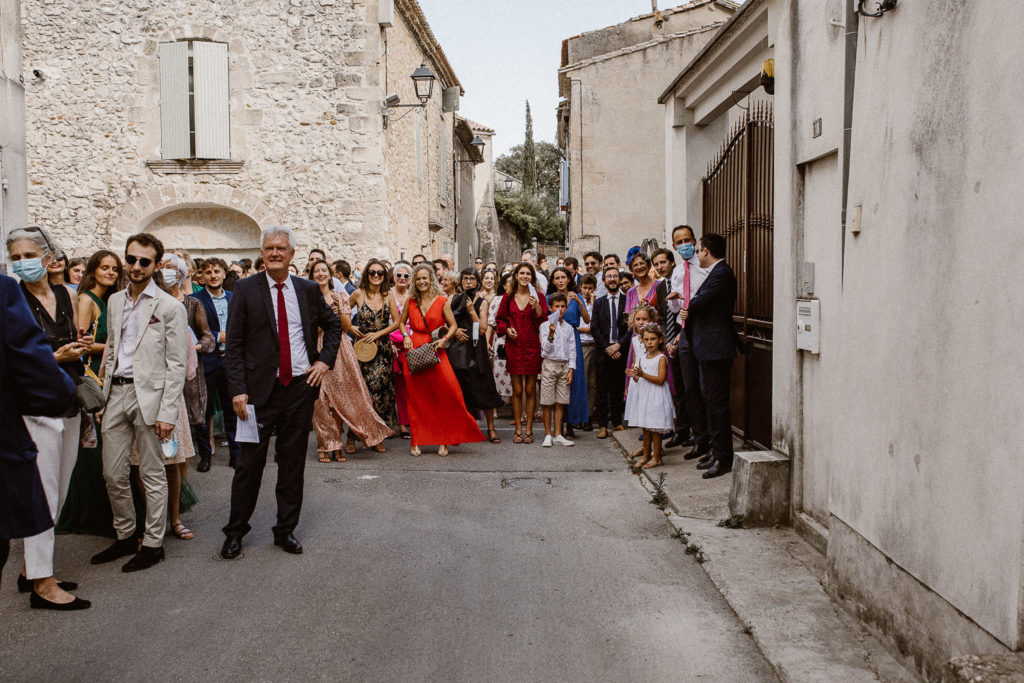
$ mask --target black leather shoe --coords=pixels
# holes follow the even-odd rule
[[[101,564],[113,561],[136,553],[139,547],[137,542],[133,536],[129,538],[116,540],[113,544],[103,551],[93,556],[90,560],[92,564]]]
[[[220,555],[224,559],[231,560],[236,559],[240,556],[242,548],[242,541],[241,537],[232,536],[228,536],[223,544]]]
[[[138,551],[132,559],[122,567],[122,572],[133,572],[147,569],[155,565],[164,559],[164,550],[162,546],[157,548],[152,548],[145,546],[141,546]]]
[[[682,445],[685,439],[682,434],[678,432],[674,432],[669,440],[663,443],[663,448],[674,448]]]
[[[210,471],[211,467],[211,461],[208,459],[201,459],[196,469],[198,472],[203,473]]]
[[[702,470],[706,470],[711,468],[716,461],[712,458],[706,456],[698,461],[695,469]]]
[[[33,609],[44,609],[58,611],[75,611],[87,609],[91,606],[91,602],[77,597],[72,601],[68,603],[57,603],[49,601],[41,596],[33,590],[30,596],[30,607]]]
[[[709,446],[697,444],[698,445],[693,446],[691,451],[684,455],[684,460],[691,460],[699,458],[707,459],[710,454]],[[686,447],[685,442],[682,447]]]
[[[588,432],[593,431],[593,425],[590,421],[586,422],[582,425],[582,430]]]
[[[717,459],[713,464],[702,476],[703,479],[710,479],[718,477],[730,472],[732,469],[731,463],[730,465],[725,465]]]
[[[34,582],[35,581],[27,579],[24,575],[19,574],[17,578],[17,585],[19,593],[28,593],[33,590]],[[70,592],[78,589],[78,583],[67,581],[59,581],[57,585],[61,589],[67,592]]]
[[[275,537],[274,544],[282,548],[286,552],[292,554],[302,554],[303,550],[302,546],[296,538],[290,533]]]

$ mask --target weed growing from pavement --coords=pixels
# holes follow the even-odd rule
[[[743,528],[744,515],[733,515],[718,522],[717,526],[732,529],[742,529]]]
[[[694,543],[690,543],[688,534],[677,527],[671,536],[681,542],[685,547],[685,553],[692,556],[696,562],[701,563],[705,562],[706,558],[700,546]]]
[[[668,503],[668,496],[665,490],[665,485],[666,473],[662,472],[658,474],[657,480],[652,482],[654,490],[651,496],[650,503],[657,506],[659,510],[664,510]]]

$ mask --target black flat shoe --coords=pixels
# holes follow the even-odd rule
[[[724,465],[719,461],[715,461],[713,465],[707,471],[703,473],[702,478],[705,479],[710,479],[718,477],[731,472],[733,466],[729,465]]]
[[[274,544],[282,548],[286,552],[292,554],[302,554],[303,548],[297,539],[290,533],[275,537]]]
[[[154,566],[165,558],[163,546],[156,548],[152,548],[145,546],[141,546],[138,551],[132,559],[122,567],[122,571],[127,573],[144,570]]]
[[[34,581],[28,579],[20,573],[17,578],[17,585],[19,593],[28,593],[33,591]],[[70,592],[78,589],[78,583],[67,581],[59,581],[57,585],[61,589],[67,592]]]
[[[209,472],[211,468],[211,463],[209,459],[205,460],[201,460],[196,468],[198,472],[202,473]]]
[[[701,470],[705,470],[709,469],[714,465],[715,461],[712,459],[702,459],[696,464],[696,469]]]
[[[683,445],[684,441],[686,440],[681,433],[676,432],[672,436],[668,441],[664,443],[664,448],[674,448]]]
[[[92,564],[101,564],[113,561],[136,553],[139,547],[135,538],[119,539],[106,549],[95,555],[90,560]]]
[[[242,548],[241,537],[228,536],[225,540],[220,553],[222,558],[228,560],[236,559],[240,556]]]
[[[56,611],[75,611],[87,609],[91,607],[91,602],[77,597],[72,602],[66,603],[57,603],[49,601],[41,596],[33,590],[30,595],[30,607],[33,609],[44,609]]]

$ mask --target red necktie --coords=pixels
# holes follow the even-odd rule
[[[287,386],[292,379],[292,369],[290,339],[286,306],[283,291],[284,283],[276,283],[277,293],[277,305],[278,313],[277,317],[279,352],[279,380],[283,386]]]
[[[690,265],[689,261],[684,261],[684,273],[683,294],[684,300],[683,305],[684,309],[688,309],[690,301]],[[681,328],[685,328],[686,321],[685,319],[681,321]]]

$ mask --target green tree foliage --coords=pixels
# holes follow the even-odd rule
[[[560,174],[560,165],[564,156],[562,152],[556,145],[546,141],[538,141],[535,146],[538,192],[556,202],[559,196]],[[520,144],[511,148],[508,154],[500,155],[495,162],[495,167],[500,171],[521,180],[522,175],[524,151],[524,145]]]
[[[560,241],[565,237],[565,222],[558,212],[556,206],[542,196],[524,191],[495,192],[495,207],[499,215],[510,222],[519,232],[524,242],[531,242],[535,240],[547,241],[551,240]]]
[[[537,188],[537,162],[535,146],[533,138],[533,128],[531,112],[529,102],[526,100],[526,110],[525,139],[523,147],[521,179],[523,183],[523,190],[531,195],[535,193]]]

